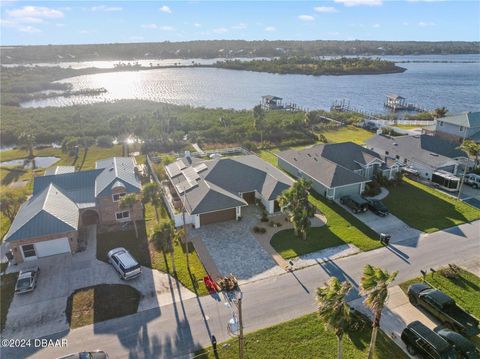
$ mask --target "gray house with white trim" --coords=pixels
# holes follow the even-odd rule
[[[446,117],[437,119],[435,126],[435,135],[454,142],[461,143],[465,140],[471,140],[480,143],[480,111],[475,112],[466,112],[459,114],[446,116]]]
[[[376,173],[380,173],[391,180],[400,167],[395,163],[387,164],[381,156],[372,151],[352,142],[343,142],[345,143],[325,144],[317,145],[300,151],[294,150],[288,150],[276,154],[279,167],[295,177],[304,178],[312,182],[312,188],[321,195],[331,199],[338,199],[343,196],[348,195],[360,194],[364,191],[366,183],[370,182]]]

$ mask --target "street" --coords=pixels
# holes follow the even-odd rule
[[[384,268],[390,271],[399,270],[395,285],[420,274],[420,270],[426,270],[450,263],[460,263],[480,257],[480,220],[446,230],[423,236],[419,239],[413,239],[368,252],[361,253],[334,261],[330,261],[289,273],[243,285],[243,315],[246,332],[250,332],[315,311],[315,289],[320,286],[332,275],[350,281],[353,287],[350,296],[352,300],[358,297],[358,286],[364,264],[370,264]],[[172,294],[175,303],[128,316],[48,336],[47,339],[66,338],[68,343],[67,347],[44,348],[2,349],[2,358],[53,358],[77,351],[101,349],[109,353],[111,358],[183,358],[201,347],[210,347],[210,336],[214,333],[219,343],[229,338],[225,325],[231,317],[231,312],[220,299],[209,296],[183,300],[177,291]]]

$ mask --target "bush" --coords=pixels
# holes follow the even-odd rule
[[[256,144],[254,142],[250,141],[246,141],[242,143],[242,147],[246,149],[247,150],[251,151],[255,151],[257,148]]]
[[[371,197],[375,196],[381,193],[381,188],[380,184],[376,181],[372,181],[372,182],[367,183],[365,190],[363,193],[364,196]]]
[[[97,146],[101,147],[108,148],[113,146],[113,137],[108,135],[105,135],[97,137],[96,142]]]
[[[254,233],[260,234],[264,234],[266,231],[266,229],[262,227],[255,226],[253,229]]]

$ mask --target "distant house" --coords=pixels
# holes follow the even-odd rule
[[[181,158],[165,167],[168,178],[166,185],[165,200],[171,216],[177,226],[183,225],[183,218],[182,207],[185,206],[185,224],[192,224],[197,228],[206,224],[241,218],[242,213],[242,207],[253,204],[258,200],[262,202],[269,214],[280,210],[277,201],[278,196],[293,184],[293,180],[281,171],[254,155],[248,155],[204,160],[192,157],[187,153],[186,157]]]
[[[66,166],[47,171],[44,176],[34,177],[33,195],[19,210],[9,230],[4,238],[17,262],[21,262],[62,253],[75,253],[78,249],[79,230],[83,227],[93,224],[109,225],[132,220],[139,220],[143,218],[143,209],[140,201],[134,206],[132,214],[129,210],[120,209],[119,204],[120,199],[128,193],[137,193],[141,191],[141,185],[135,170],[136,165],[134,159],[129,157],[114,157],[96,162],[96,169],[77,172],[71,167]]]
[[[360,194],[364,191],[366,183],[370,182],[376,173],[380,173],[391,180],[399,168],[395,161],[388,163],[377,153],[352,142],[344,143],[328,144],[317,145],[300,151],[294,150],[283,151],[277,154],[279,167],[283,169],[295,177],[304,178],[311,181],[313,189],[325,197],[332,199],[338,199],[343,196],[348,195]]]
[[[480,143],[480,112],[466,112],[457,115],[453,115],[437,119],[434,130],[435,135],[454,142],[461,143],[465,140],[471,140]]]
[[[440,170],[446,171],[455,174],[463,173],[463,169],[468,160],[468,155],[464,152],[458,149],[458,144],[446,140],[439,137],[424,134],[422,135],[410,135],[406,136],[392,137],[381,135],[376,135],[366,141],[366,146],[380,155],[392,158],[404,166],[408,166],[416,170],[421,177],[431,180],[434,172]]]

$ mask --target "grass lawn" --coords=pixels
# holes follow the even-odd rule
[[[331,331],[326,331],[316,312],[308,315],[264,329],[246,335],[245,348],[246,358],[264,359],[277,358],[310,358],[333,359],[337,358],[337,338]],[[350,359],[363,359],[367,357],[371,330],[367,329],[343,335],[343,357]],[[400,348],[384,334],[380,330],[377,339],[375,358],[380,359],[404,359],[408,358]],[[238,358],[238,339],[231,339],[225,343],[229,346],[224,348],[222,343],[217,346],[219,358]],[[198,352],[196,358],[216,358],[210,348]]]
[[[102,284],[96,286],[80,289],[76,291],[68,298],[66,311],[67,319],[72,329],[99,322],[136,313],[137,311],[141,295],[136,289],[128,285],[108,284]]]
[[[327,248],[341,245],[346,243],[343,240],[334,235],[330,232],[331,235],[326,236],[325,230],[321,227],[309,228],[307,235],[307,240],[303,240],[296,236],[293,229],[288,229],[277,232],[272,238],[270,242],[272,246],[284,259],[288,259],[300,256],[300,255],[317,251]]]
[[[6,319],[10,304],[13,299],[15,286],[18,275],[18,273],[10,273],[12,274],[7,274],[0,276],[0,331],[5,328]]]
[[[317,134],[323,134],[327,139],[329,143],[333,143],[346,142],[350,141],[358,144],[362,144],[368,139],[375,134],[364,129],[350,125],[348,126],[342,127],[336,130],[322,131]]]
[[[480,218],[480,210],[427,186],[409,179],[405,178],[401,186],[391,189],[390,193],[383,201],[393,214],[409,225],[420,230],[428,233],[465,223]]]

